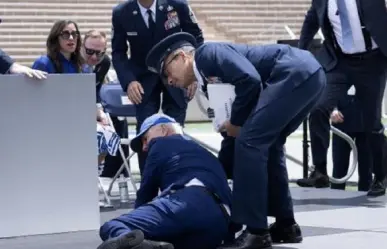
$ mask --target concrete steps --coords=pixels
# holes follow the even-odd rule
[[[70,19],[77,23],[82,34],[91,29],[95,29],[106,32],[108,39],[108,55],[111,51],[110,43],[111,35],[111,16],[113,7],[124,1],[110,0],[35,0],[28,1],[14,0],[12,1],[0,1],[0,14],[2,21],[0,25],[0,47],[9,54],[17,61],[23,64],[31,65],[35,59],[41,55],[46,53],[46,48],[45,43],[50,30],[54,22],[60,19]],[[205,20],[200,20],[200,24],[203,30],[205,38],[209,41],[227,41],[231,40],[227,36],[208,25]]]
[[[45,45],[48,33],[54,22],[59,19],[67,19],[74,20],[78,24],[82,34],[91,29],[96,29],[106,32],[108,37],[108,53],[110,53],[111,15],[113,7],[126,0],[33,0],[26,1],[16,0],[0,1],[0,15],[2,19],[0,26],[0,46],[20,63],[30,65],[39,56],[47,51]],[[259,44],[274,42],[279,38],[289,38],[284,26],[287,25],[298,35],[303,20],[307,10],[310,6],[311,0],[188,0],[195,13],[204,32],[205,40],[210,41],[232,41]]]
[[[289,35],[285,28],[285,24],[297,35],[298,35],[306,13],[311,4],[311,0],[219,0],[191,0],[191,5],[199,19],[205,20],[217,30],[222,32],[235,41],[244,43],[259,44],[271,43],[275,42],[279,39],[289,39]]]

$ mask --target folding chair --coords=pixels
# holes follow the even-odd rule
[[[117,81],[113,81],[103,85],[100,90],[100,95],[101,103],[106,114],[109,124],[114,128],[113,123],[111,119],[111,115],[115,116],[119,119],[126,119],[135,117],[136,113],[135,107],[132,103],[128,101],[127,95],[123,91],[121,86]],[[130,148],[129,129],[128,132],[128,139],[121,139],[121,144],[119,147],[119,152],[123,161],[123,163],[120,168],[116,174],[113,178],[109,186],[107,193],[110,197],[112,189],[114,183],[123,171],[126,170],[128,174],[130,182],[132,185],[135,192],[137,192],[137,188],[132,175],[130,165],[130,160],[135,153],[131,152]],[[127,158],[121,145],[128,145],[128,156]]]
[[[103,185],[100,177],[98,177],[98,186],[104,197],[104,201],[105,201],[104,203],[100,202],[100,207],[109,208],[113,207],[113,206],[109,197],[109,196],[103,187]]]

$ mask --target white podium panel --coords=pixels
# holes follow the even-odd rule
[[[96,127],[95,78],[93,74],[62,75],[49,75],[48,79],[40,81],[21,76],[12,75],[0,76],[0,113],[1,117],[0,130],[0,187],[1,191],[0,206],[0,237],[7,237],[99,229],[100,222],[97,181],[97,150]]]

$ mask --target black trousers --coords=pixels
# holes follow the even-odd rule
[[[313,163],[318,171],[323,174],[327,174],[327,152],[329,147],[330,135],[330,124],[329,120],[331,111],[337,106],[338,100],[345,96],[349,88],[354,85],[356,89],[356,96],[363,111],[364,132],[371,137],[373,132],[380,127],[381,117],[381,106],[383,98],[386,80],[387,59],[378,51],[374,51],[361,56],[355,57],[339,55],[339,59],[338,64],[335,69],[327,73],[327,87],[321,98],[319,103],[309,116],[312,157]],[[384,145],[380,139],[370,139],[370,146],[373,148],[380,148]],[[382,154],[373,153],[374,161],[382,161]]]
[[[123,163],[121,156],[118,152],[116,156],[107,155],[105,159],[105,162],[104,167],[100,176],[103,177],[108,177],[112,178],[117,172]],[[128,125],[126,120],[122,121],[119,120],[115,117],[111,116],[112,121],[115,129],[118,135],[122,138],[127,138],[128,136]],[[122,145],[126,158],[128,155],[128,146],[124,145]],[[127,177],[128,175],[126,171],[123,171],[124,176]]]
[[[385,137],[384,132],[382,133],[376,133],[372,134],[370,140],[371,140],[370,144],[370,148],[372,152],[372,165],[373,167],[372,172],[374,173],[375,179],[379,181],[383,181],[386,178],[387,174],[387,146],[386,135]]]
[[[372,181],[372,154],[369,145],[368,137],[366,133],[360,132],[348,132],[346,134],[355,140],[356,146],[358,150],[358,173],[359,177],[358,184],[358,191],[368,191]],[[348,172],[350,161],[351,146],[343,139],[337,135],[333,135],[332,140],[333,173],[333,178],[341,178],[345,176]],[[345,183],[343,184],[331,184],[331,188],[336,189],[345,189]]]

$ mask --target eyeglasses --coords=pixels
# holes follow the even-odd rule
[[[94,54],[98,57],[102,57],[105,53],[105,51],[96,50],[88,48],[84,46],[85,50],[85,53],[90,56],[94,55]]]
[[[166,70],[169,65],[175,60],[178,58],[179,54],[180,53],[178,53],[174,55],[169,62],[166,63],[163,67],[163,74],[165,78],[168,78],[168,71]]]
[[[80,33],[79,31],[63,31],[60,33],[60,37],[61,37],[66,40],[70,39],[71,36],[74,39],[79,38],[77,37],[81,34]]]

